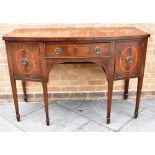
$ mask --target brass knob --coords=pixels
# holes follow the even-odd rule
[[[95,53],[98,53],[96,54],[100,53],[101,49],[98,47],[95,48]]]
[[[23,58],[22,61],[23,66],[24,65],[28,65],[29,62],[27,58]]]
[[[56,54],[60,54],[62,52],[61,49],[62,48],[55,48],[55,52]]]
[[[130,64],[133,60],[134,59],[130,56],[129,55],[126,59],[127,63],[129,63]]]

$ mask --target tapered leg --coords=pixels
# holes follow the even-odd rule
[[[46,117],[46,123],[49,127],[50,122],[48,108],[48,97],[47,86],[47,82],[42,82],[43,90],[44,98],[44,102]]]
[[[18,101],[17,94],[16,81],[13,79],[11,79],[11,83],[13,96],[15,108],[16,113],[16,117],[17,121],[20,121],[20,117],[19,110]]]
[[[24,101],[27,102],[27,98],[26,87],[26,81],[22,81],[22,84],[24,96]]]
[[[128,93],[129,83],[129,79],[126,79],[125,82],[125,88],[124,86],[125,89],[124,94],[124,98],[125,100],[128,99]]]
[[[109,80],[108,83],[108,93],[107,106],[107,124],[111,123],[110,122],[111,106],[112,102],[112,98],[113,86],[113,80]]]
[[[135,120],[138,116],[138,113],[140,101],[141,93],[143,81],[143,78],[138,78],[137,92],[136,99],[136,104],[134,116]]]

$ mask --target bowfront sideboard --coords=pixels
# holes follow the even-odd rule
[[[138,78],[136,102],[134,117],[137,118],[139,106],[144,73],[147,45],[148,37],[151,35],[138,29],[130,27],[84,27],[82,28],[44,28],[36,29],[38,28],[24,29],[17,29],[3,36],[4,41],[5,40],[8,63],[11,83],[17,121],[20,121],[20,117],[18,103],[17,95],[16,80],[21,80],[22,82],[24,96],[24,100],[27,101],[26,86],[26,81],[31,81],[42,82],[45,109],[46,119],[46,124],[49,125],[50,124],[48,108],[48,95],[47,84],[49,80],[50,64],[57,63],[76,63],[89,62],[98,64],[102,66],[104,72],[105,72],[108,83],[107,104],[107,123],[110,124],[110,115],[111,111],[112,99],[113,86],[114,80],[124,80],[125,84],[124,99],[128,99],[128,94],[129,78]]]

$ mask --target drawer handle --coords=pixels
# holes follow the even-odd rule
[[[98,47],[95,48],[95,52],[96,54],[100,53],[101,49]]]
[[[62,52],[61,49],[62,48],[55,48],[55,52],[56,54],[60,54]]]
[[[28,65],[29,62],[27,58],[23,58],[22,61],[23,66],[24,65]]]
[[[134,59],[130,56],[129,55],[126,59],[127,63],[130,64],[133,60]]]

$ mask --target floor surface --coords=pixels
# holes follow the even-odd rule
[[[21,122],[17,122],[15,117],[14,104],[12,103],[0,103],[0,131],[17,131],[21,132],[23,131],[27,132],[36,131],[48,131],[46,132],[55,131],[65,131],[70,132],[68,131],[74,132],[72,131],[81,132],[129,132],[144,131],[148,131],[152,132],[155,131],[155,99],[145,99],[141,100],[141,104],[139,112],[139,116],[136,120],[133,117],[135,105],[135,99],[130,99],[126,100],[113,100],[111,116],[111,122],[108,126],[106,123],[106,101],[54,101],[49,104],[49,112],[51,120],[50,126],[46,126],[45,121],[45,115],[44,110],[43,103],[20,103],[19,105],[21,118]]]

